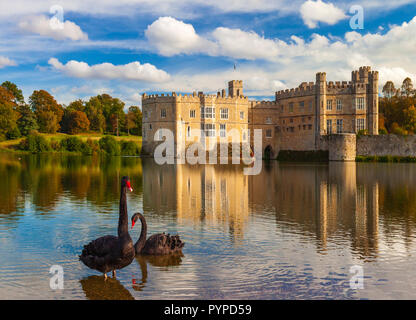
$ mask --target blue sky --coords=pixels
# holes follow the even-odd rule
[[[244,81],[245,94],[255,99],[272,99],[275,91],[298,86],[303,81],[314,81],[316,72],[326,71],[328,80],[350,80],[351,70],[367,64],[380,72],[380,83],[392,79],[398,86],[407,75],[416,81],[416,0],[382,0],[356,1],[364,12],[363,28],[352,30],[350,20],[356,11],[350,13],[351,5],[349,1],[295,0],[236,0],[226,1],[179,0],[59,1],[0,0],[0,81],[13,81],[23,90],[26,100],[34,90],[45,89],[52,93],[60,103],[66,104],[78,98],[87,99],[91,96],[106,92],[125,101],[127,105],[141,105],[140,97],[143,92],[184,92],[201,91],[212,93],[226,87],[227,80],[240,79]]]

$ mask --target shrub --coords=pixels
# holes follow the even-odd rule
[[[388,134],[387,130],[385,128],[381,128],[380,130],[379,128],[379,134],[381,135]]]
[[[139,147],[135,142],[131,141],[125,141],[121,142],[121,154],[127,156],[135,156],[140,154],[140,150]]]
[[[14,128],[9,131],[8,131],[6,135],[7,139],[11,140],[20,138],[22,136],[19,129],[17,128],[19,127],[14,127]]]
[[[113,136],[105,136],[99,140],[99,145],[101,150],[107,154],[110,155],[120,155],[121,151],[120,149],[120,145]]]
[[[364,129],[363,130],[359,130],[357,134],[358,137],[365,135],[368,135],[368,130]]]
[[[90,155],[92,154],[92,150],[91,146],[87,143],[82,141],[80,138],[76,137],[70,137],[63,139],[61,142],[61,149],[64,150],[71,152],[76,152],[81,153],[85,155]]]
[[[91,150],[91,154],[96,154],[100,153],[100,146],[98,142],[99,141],[93,140],[89,138],[86,143],[90,148]]]
[[[33,153],[37,153],[50,151],[50,146],[46,138],[39,134],[31,134],[20,143],[19,148],[22,150],[28,151]]]

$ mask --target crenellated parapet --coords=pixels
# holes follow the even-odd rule
[[[286,99],[296,97],[308,96],[316,94],[315,93],[315,84],[312,82],[306,83],[308,82],[303,82],[299,87],[290,89],[282,90],[276,92],[275,96],[276,100]]]

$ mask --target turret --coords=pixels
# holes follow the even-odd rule
[[[228,82],[229,96],[232,97],[238,97],[243,95],[243,81],[241,80],[233,80]]]

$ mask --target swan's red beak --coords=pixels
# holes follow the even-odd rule
[[[135,221],[133,220],[132,219],[132,224],[131,228],[133,229],[134,225],[135,225]]]
[[[127,181],[126,185],[127,187],[130,191],[131,192],[133,192],[133,190],[131,186],[130,181]]]

